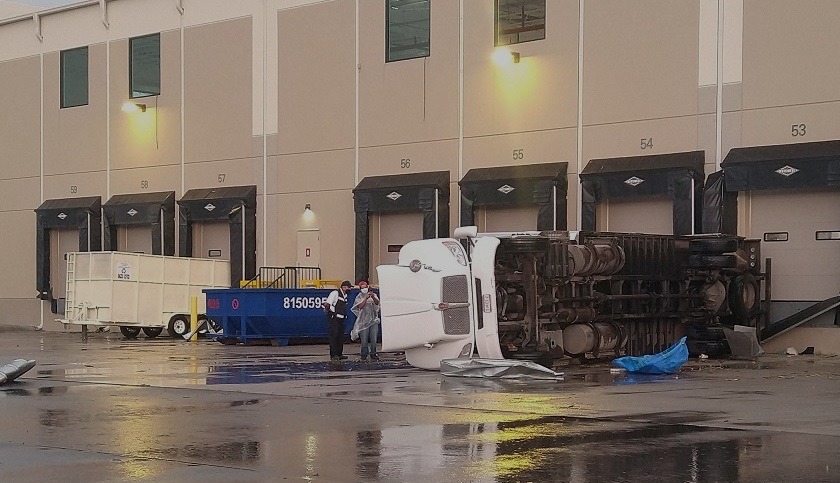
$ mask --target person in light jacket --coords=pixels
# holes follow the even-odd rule
[[[366,280],[361,280],[358,284],[360,291],[356,297],[351,308],[352,312],[357,316],[353,331],[358,334],[361,345],[361,349],[360,356],[362,361],[366,361],[369,354],[372,361],[379,361],[376,347],[379,330],[379,309],[380,301],[377,295],[371,291]]]

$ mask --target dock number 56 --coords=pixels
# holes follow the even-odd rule
[[[284,297],[283,302],[283,308],[288,309],[299,309],[322,308],[322,303],[326,302],[326,297]]]

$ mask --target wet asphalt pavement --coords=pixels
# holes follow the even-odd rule
[[[0,387],[0,481],[336,481],[508,481],[629,482],[840,481],[840,358],[765,356],[758,362],[694,362],[677,376],[643,377],[609,373],[609,367],[567,368],[564,381],[518,383],[443,377],[438,373],[412,369],[398,355],[384,354],[381,363],[363,363],[353,356],[338,367],[328,362],[326,345],[228,347],[205,339],[194,344],[166,339],[125,341],[118,333],[96,333],[85,343],[78,334],[0,328],[0,364],[15,358],[37,358],[38,366],[17,381]],[[346,345],[345,354],[355,353],[359,345]]]

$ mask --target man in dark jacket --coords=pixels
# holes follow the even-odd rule
[[[327,313],[328,323],[328,330],[330,350],[330,357],[331,361],[337,361],[348,358],[343,353],[343,349],[344,327],[346,318],[347,304],[347,295],[352,285],[350,282],[345,280],[341,284],[339,289],[331,292],[324,304],[324,308]]]

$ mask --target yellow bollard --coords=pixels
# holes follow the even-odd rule
[[[194,342],[198,340],[197,327],[198,322],[197,311],[197,297],[193,296],[190,300],[191,304],[190,309],[190,330],[192,335],[189,340]]]

